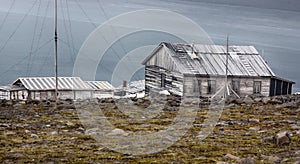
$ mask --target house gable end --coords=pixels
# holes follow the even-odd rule
[[[146,66],[157,66],[165,69],[170,71],[182,73],[182,70],[184,69],[180,69],[179,66],[173,58],[169,49],[163,44],[161,44],[144,62],[142,63]]]

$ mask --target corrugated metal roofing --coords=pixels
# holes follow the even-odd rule
[[[218,45],[198,45],[180,44],[162,43],[164,47],[169,49],[173,54],[170,54],[176,63],[176,65],[182,73],[187,74],[215,75],[225,75],[226,67],[226,52],[227,47]],[[228,65],[228,75],[231,76],[275,76],[275,75],[270,68],[259,54],[256,49],[252,46],[229,46]]]
[[[109,82],[105,81],[85,81],[87,85],[88,85],[95,90],[113,90],[115,89]]]
[[[54,90],[55,88],[55,78],[53,77],[33,77],[31,78],[19,78],[12,84],[15,85],[19,86],[21,85],[25,87],[26,89],[31,90]],[[78,77],[59,77],[58,80],[58,90],[94,90],[89,86],[83,81]]]

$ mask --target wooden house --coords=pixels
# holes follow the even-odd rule
[[[177,95],[190,97],[199,96],[209,97],[214,95],[223,88],[227,81],[227,86],[229,86],[230,90],[240,97],[254,94],[266,96],[270,96],[291,94],[294,82],[277,77],[253,46],[235,46],[205,45],[198,45],[165,43],[161,43],[143,62],[145,66],[145,88],[146,94],[152,91],[166,90]]]

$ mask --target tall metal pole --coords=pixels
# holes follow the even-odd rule
[[[58,63],[57,65],[58,61],[58,41],[57,24],[57,0],[54,0],[54,42],[55,40],[54,44],[54,48],[55,60],[55,64],[54,62],[55,66],[55,101],[57,105],[58,93]]]
[[[228,85],[228,62],[229,48],[229,37],[227,33],[227,38],[226,53],[226,72],[225,77],[226,75],[225,80],[225,99],[228,95],[229,90]]]

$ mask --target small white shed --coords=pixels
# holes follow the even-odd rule
[[[93,89],[93,97],[91,98],[112,98],[114,95],[114,91],[115,89],[109,82],[105,81],[85,81],[85,82],[89,87]]]

